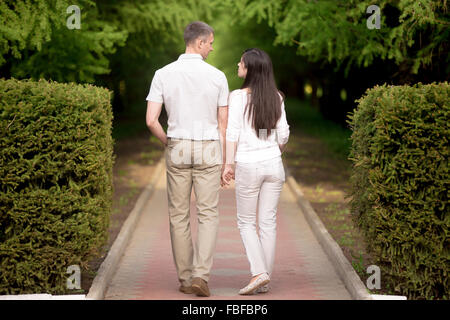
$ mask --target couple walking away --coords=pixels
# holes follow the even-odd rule
[[[218,201],[220,188],[225,187],[235,180],[237,223],[249,262],[252,279],[238,292],[245,295],[268,291],[270,278],[274,263],[276,236],[276,211],[285,176],[281,155],[289,137],[289,127],[286,120],[283,97],[276,88],[271,60],[265,52],[255,48],[245,50],[238,64],[238,76],[244,79],[242,88],[229,93],[227,80],[224,73],[204,61],[213,49],[214,30],[204,22],[196,21],[187,26],[184,33],[186,50],[178,59],[155,72],[147,99],[146,123],[150,130],[165,146],[168,205],[172,250],[181,292],[201,296],[211,296],[208,287],[219,223]],[[196,242],[193,246],[190,225],[190,203],[192,186],[195,194],[198,213],[198,232]],[[168,118],[167,135],[158,120],[164,102]],[[255,231],[258,216],[259,234]]]

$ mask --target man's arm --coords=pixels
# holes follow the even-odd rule
[[[162,103],[158,103],[150,101],[147,102],[146,124],[154,136],[156,136],[166,147],[167,145],[167,136],[159,122],[159,118],[162,108]]]
[[[222,165],[226,164],[225,163],[226,157],[226,139],[225,141],[226,135],[226,131],[228,119],[228,106],[221,106],[219,107],[218,108],[217,115],[218,125],[220,136],[220,141],[222,152]]]

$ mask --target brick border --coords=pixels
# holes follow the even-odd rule
[[[87,295],[85,299],[99,300],[103,299],[105,295],[107,287],[113,276],[117,268],[119,262],[129,241],[130,237],[136,226],[138,220],[141,215],[144,206],[153,193],[155,184],[163,172],[165,157],[162,156],[157,165],[153,174],[150,182],[141,193],[133,209],[123,224],[119,233],[108,253],[107,256],[99,268]]]

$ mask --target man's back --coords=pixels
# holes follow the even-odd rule
[[[168,116],[168,125],[167,136],[171,138],[176,138],[198,140],[219,140],[219,136],[217,118],[217,107],[227,105],[228,95],[228,86],[226,78],[223,72],[210,65],[203,60],[200,54],[181,54],[178,60],[156,71],[147,100],[157,102],[164,103]]]

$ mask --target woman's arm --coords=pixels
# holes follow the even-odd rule
[[[289,126],[287,122],[285,109],[284,102],[283,100],[281,107],[282,111],[281,116],[277,124],[276,128],[277,140],[281,153],[283,153],[283,152],[288,141],[288,140],[290,133]]]
[[[237,147],[237,143],[239,139],[240,132],[242,125],[242,96],[238,92],[234,91],[230,94],[228,114],[228,119],[226,133],[226,164],[234,164]]]
[[[233,165],[235,162],[235,156],[237,148],[237,142],[227,140],[226,143],[226,163],[224,164]]]

